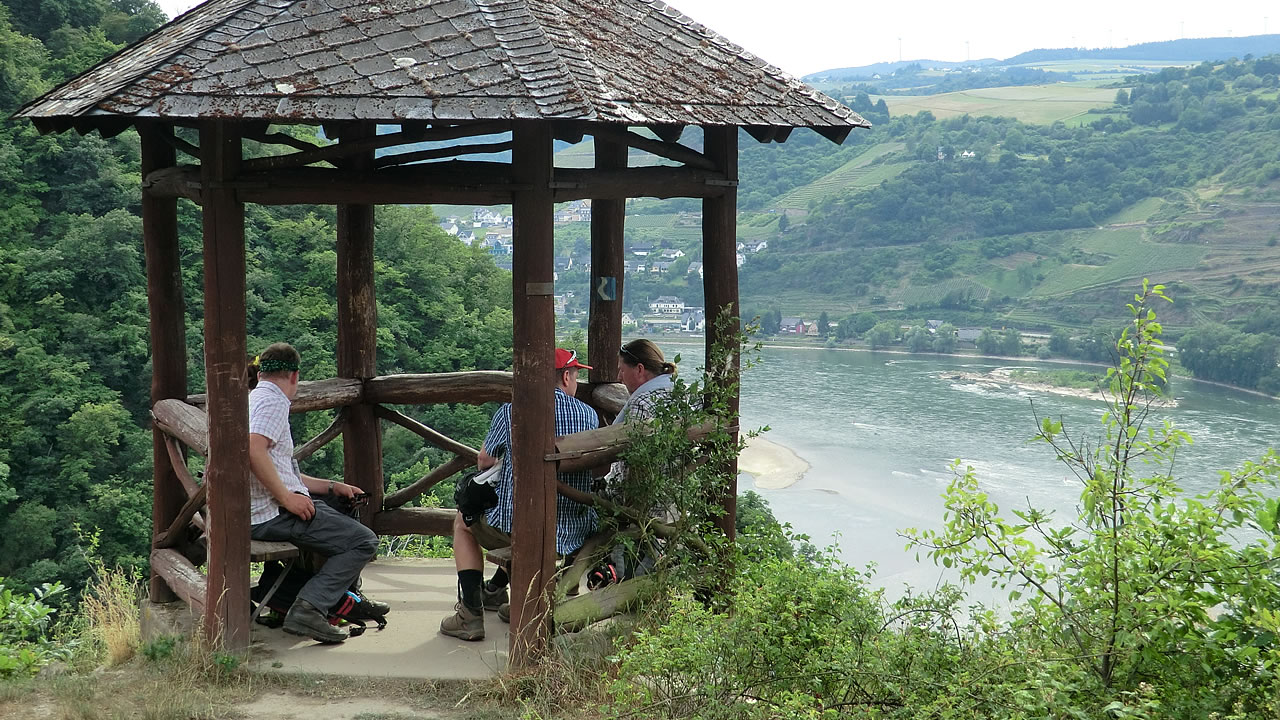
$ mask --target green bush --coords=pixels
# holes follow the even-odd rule
[[[30,593],[18,593],[5,586],[5,579],[0,577],[0,678],[31,675],[50,662],[68,657],[68,651],[50,638],[51,626],[57,609],[48,603],[55,601],[66,592],[61,583],[43,584]]]

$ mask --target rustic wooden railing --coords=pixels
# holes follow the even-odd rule
[[[408,486],[385,496],[369,522],[378,535],[452,535],[454,509],[404,507],[439,483],[475,465],[478,451],[386,405],[474,404],[511,401],[512,374],[493,371],[381,376],[367,380],[333,379],[301,383],[290,410],[295,413],[336,410],[335,418],[325,430],[296,448],[293,457],[301,462],[342,435],[349,407],[361,404],[373,406],[376,417],[411,431],[429,445],[450,454],[450,458]],[[190,538],[192,526],[198,533],[205,529],[206,490],[189,469],[184,447],[208,458],[208,430],[204,395],[191,395],[186,401],[166,398],[151,408],[155,426],[164,433],[167,452],[188,500],[167,528],[154,536],[152,567],[189,606],[202,610],[205,602],[204,579],[190,553],[180,551]],[[545,457],[564,472],[600,467],[618,458],[630,443],[626,427],[607,425],[599,429],[558,438],[554,452]],[[608,419],[617,414],[627,397],[627,390],[619,384],[579,384],[578,396]],[[566,572],[560,586],[577,581],[603,539],[596,538],[579,553],[580,561]],[[605,499],[561,484],[558,492],[577,501],[625,513]],[[625,590],[608,593],[611,599],[602,596],[589,602],[607,607],[628,601],[633,593]],[[713,429],[711,422],[689,429],[690,439],[700,439]],[[567,609],[574,618],[583,613],[571,604]],[[586,612],[592,617],[600,610]]]

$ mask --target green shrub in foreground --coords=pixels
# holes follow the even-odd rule
[[[50,603],[66,592],[61,583],[43,584],[32,593],[18,593],[5,586],[4,578],[0,578],[0,678],[31,675],[51,661],[65,659],[68,654],[66,650],[51,640],[49,635],[56,610]]]

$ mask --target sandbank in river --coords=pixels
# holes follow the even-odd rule
[[[739,470],[752,476],[756,487],[764,489],[782,489],[792,485],[804,476],[810,468],[810,464],[789,448],[766,439],[762,435],[748,439],[746,447],[739,456]]]

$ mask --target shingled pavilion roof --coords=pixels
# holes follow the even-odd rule
[[[284,122],[373,121],[377,122],[559,119],[635,125],[720,125],[815,128],[838,142],[854,127],[870,127],[857,113],[785,73],[658,0],[209,0],[16,113],[46,130],[85,129],[116,119],[251,119]]]

